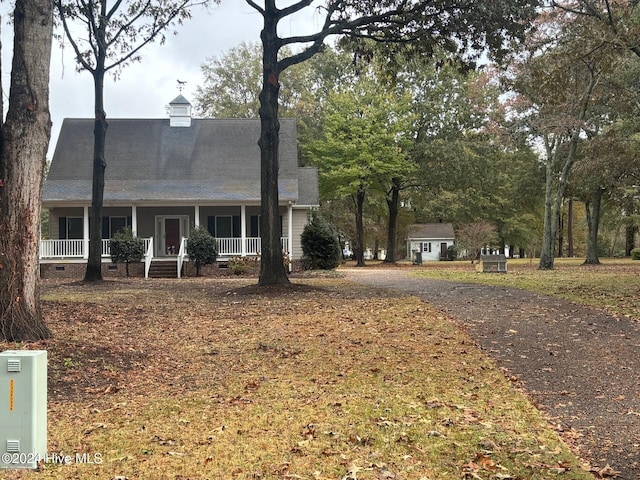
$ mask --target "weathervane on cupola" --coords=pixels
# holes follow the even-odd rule
[[[185,86],[187,82],[177,79],[178,87],[179,92],[182,92],[185,87]]]

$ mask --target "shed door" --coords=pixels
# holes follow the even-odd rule
[[[445,242],[441,242],[440,247],[440,257],[443,261],[444,260],[447,258],[447,243]]]

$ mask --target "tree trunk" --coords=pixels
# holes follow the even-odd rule
[[[544,230],[543,240],[540,257],[539,269],[546,270],[550,270],[554,268],[554,250],[562,203],[564,198],[571,170],[576,160],[576,154],[579,137],[579,130],[575,130],[571,137],[569,147],[559,179],[555,189],[553,187],[553,181],[556,175],[555,173],[556,157],[557,151],[553,151],[555,142],[549,143],[548,139],[545,141],[546,145],[547,155],[545,197]]]
[[[638,232],[638,225],[630,225],[626,227],[626,231],[625,254],[627,256],[631,256],[631,252],[635,247],[635,238]]]
[[[261,156],[261,260],[259,285],[267,285],[290,284],[284,264],[282,248],[280,243],[280,222],[278,189],[279,151],[279,139],[278,98],[279,90],[278,51],[280,46],[277,34],[277,17],[274,5],[270,5],[264,15],[264,27],[261,33],[261,38],[263,46],[263,83],[260,95],[260,107],[259,112],[261,123],[261,135],[259,141]]]
[[[568,257],[572,259],[575,255],[573,233],[573,199],[569,199],[568,208],[567,230],[568,244]]]
[[[93,282],[102,281],[102,214],[106,166],[105,149],[106,137],[108,125],[104,108],[104,66],[98,68],[93,72],[94,80],[94,99],[95,105],[93,166],[92,185],[92,202],[90,212],[89,252],[84,281]]]
[[[545,211],[543,241],[540,258],[539,269],[553,269],[554,263],[554,243],[561,205],[565,194],[571,170],[577,158],[577,149],[581,130],[574,127],[569,140],[568,149],[555,192],[555,198],[552,202],[553,180],[556,174],[555,169],[557,150],[561,143],[560,139],[556,138],[552,140],[546,135],[544,140],[547,154],[545,200]],[[591,71],[590,79],[583,95],[579,111],[576,118],[580,123],[585,119],[593,91],[598,82],[599,76],[595,71]]]
[[[396,177],[392,179],[391,195],[387,198],[387,202],[389,215],[387,237],[387,251],[384,263],[396,263],[396,247],[397,227],[397,223],[399,208],[400,179]]]
[[[564,213],[561,208],[560,214],[558,220],[558,244],[557,257],[561,259],[563,255],[564,237]]]
[[[594,193],[593,199],[585,201],[586,217],[588,227],[587,246],[586,258],[584,264],[587,265],[596,265],[600,264],[598,253],[598,234],[600,218],[601,203],[604,190],[599,187]]]
[[[356,197],[355,221],[356,225],[356,233],[354,253],[356,262],[356,265],[360,267],[365,266],[364,253],[364,233],[363,212],[365,196],[365,190],[364,185],[360,184]]]
[[[554,247],[557,222],[554,218],[553,197],[553,173],[555,162],[553,161],[555,152],[551,152],[547,147],[547,159],[546,172],[545,195],[543,236],[540,258],[539,269],[550,270],[554,268]]]
[[[8,112],[2,130],[2,143],[0,151],[0,338],[9,341],[33,341],[49,337],[50,333],[42,319],[39,296],[39,263],[38,254],[40,235],[41,189],[51,128],[49,108],[49,70],[51,51],[53,20],[51,3],[43,0],[16,0],[14,15],[14,49]]]

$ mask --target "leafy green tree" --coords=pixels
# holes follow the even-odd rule
[[[437,68],[431,65],[424,65],[414,60],[407,64],[412,67],[398,72],[399,81],[416,86],[412,108],[418,119],[415,127],[415,142],[410,154],[417,167],[416,186],[409,191],[407,197],[414,211],[418,222],[437,222],[443,220],[459,225],[485,220],[497,226],[500,245],[523,246],[529,234],[519,223],[523,215],[535,215],[541,205],[539,188],[542,184],[538,166],[538,159],[530,147],[511,134],[503,114],[502,91],[495,72],[489,68],[476,72],[462,72],[457,64],[445,61]]]
[[[614,204],[613,198],[620,190],[632,185],[640,180],[640,160],[638,152],[640,151],[640,138],[635,119],[630,124],[621,120],[609,126],[603,131],[589,139],[583,149],[583,157],[576,167],[574,178],[574,191],[579,198],[585,202],[587,224],[588,228],[587,249],[585,264],[599,264],[598,234],[603,203],[607,200]],[[619,224],[624,224],[620,218]]]
[[[633,0],[624,0],[613,2],[606,0],[577,0],[573,1],[559,0],[554,0],[551,4],[559,16],[563,17],[567,22],[580,23],[586,26],[580,32],[580,42],[584,45],[591,45],[596,44],[600,49],[605,48],[615,51],[617,55],[625,57],[625,51],[637,59],[640,55],[640,47],[637,40],[640,33],[640,12],[637,7],[637,2]],[[627,72],[627,78],[621,83],[619,78],[610,82],[622,95],[612,95],[610,104],[615,104],[617,111],[628,111],[630,106],[637,104],[637,101],[631,101],[625,105],[621,105],[620,98],[624,102],[628,101],[629,93],[640,94],[640,84],[637,70],[639,65],[636,60],[634,68],[616,68],[616,77],[619,72]],[[624,210],[629,213],[624,220],[626,227],[626,244],[625,251],[628,256],[633,247],[638,227],[637,216],[633,201],[629,201],[630,196],[622,195],[626,204]],[[594,252],[593,245],[589,251]],[[614,113],[613,118],[618,116]]]
[[[613,2],[608,0],[552,0],[551,6],[562,12],[570,18],[580,17],[590,25],[588,37],[592,38],[593,34],[597,35],[602,41],[616,48],[628,49],[640,58],[640,46],[637,40],[640,33],[640,14],[637,8],[637,0],[622,0]]]
[[[411,171],[412,165],[407,161],[403,139],[409,127],[408,103],[400,101],[393,92],[381,91],[371,77],[362,76],[355,84],[330,95],[323,123],[323,136],[308,146],[308,153],[318,167],[320,176],[320,192],[323,199],[350,197],[354,205],[355,226],[354,252],[358,267],[364,265],[365,236],[363,215],[366,197],[371,190],[384,191],[391,180]]]
[[[203,84],[197,87],[195,103],[197,112],[202,116],[214,118],[258,118],[260,82],[262,70],[260,64],[261,52],[259,43],[243,43],[225,52],[219,57],[209,57],[201,66],[203,78]]]
[[[208,58],[201,66],[204,82],[197,88],[196,99],[196,109],[200,115],[209,117],[250,118],[258,118],[262,73],[262,55],[260,43],[243,43],[238,46],[230,49],[218,57]],[[308,160],[304,154],[304,145],[320,135],[322,113],[330,92],[336,89],[344,77],[349,75],[353,70],[352,57],[347,53],[339,51],[327,46],[322,51],[305,62],[294,65],[282,73],[280,80],[280,116],[296,118],[298,130],[298,138],[301,145],[301,164],[307,164]],[[288,48],[283,48],[282,55],[291,55]]]
[[[200,276],[200,270],[201,266],[212,264],[216,261],[218,253],[218,247],[215,239],[206,228],[201,226],[194,229],[190,235],[187,246],[189,259],[195,263],[196,269],[196,275]]]
[[[40,0],[16,0],[13,11],[14,43],[9,96],[0,88],[0,128],[0,340],[15,341],[35,341],[50,337],[50,332],[42,318],[39,293],[39,265],[38,256],[40,233],[41,190],[51,129],[49,106],[49,70],[53,29],[52,5],[48,2]],[[5,117],[3,101],[8,97],[8,110]]]
[[[318,269],[329,270],[337,268],[340,263],[341,253],[341,249],[335,229],[321,217],[317,212],[310,216],[310,220],[304,228],[301,237],[301,241],[303,253],[303,260],[308,263],[310,269]]]
[[[134,263],[139,263],[144,256],[144,241],[140,238],[134,237],[130,228],[127,227],[122,230],[114,234],[110,241],[110,254],[113,263],[125,263],[126,267],[126,276],[129,277],[129,264]]]
[[[379,41],[394,41],[413,45],[416,52],[429,55],[437,45],[462,56],[479,56],[488,47],[496,56],[504,56],[509,49],[512,40],[522,38],[527,28],[527,21],[536,15],[536,8],[539,2],[535,0],[497,0],[489,2],[473,2],[463,5],[453,0],[446,0],[436,3],[425,0],[392,0],[385,2],[374,0],[351,1],[347,0],[328,0],[318,14],[324,16],[319,30],[313,34],[283,37],[278,34],[279,23],[308,8],[316,8],[312,0],[300,0],[278,9],[277,0],[265,0],[260,3],[254,0],[244,0],[264,18],[261,39],[263,50],[262,66],[263,70],[260,103],[261,134],[259,142],[261,153],[261,237],[263,253],[261,261],[260,285],[288,283],[280,248],[278,190],[279,113],[280,75],[289,67],[306,61],[323,50],[325,38],[334,35],[349,36],[357,38],[373,38]],[[295,45],[302,47],[290,55],[280,56],[281,48]]]
[[[94,84],[94,135],[92,195],[89,254],[84,281],[98,281],[102,279],[101,268],[101,232],[105,174],[106,165],[105,146],[108,125],[104,102],[104,81],[107,71],[117,76],[117,72],[131,62],[140,61],[140,52],[143,47],[155,41],[163,42],[165,30],[190,18],[190,7],[196,4],[191,0],[150,0],[142,2],[131,0],[53,0],[67,38],[75,54],[78,69],[87,71],[92,75]],[[219,0],[204,0],[201,4],[209,2],[218,4]],[[82,28],[76,30],[76,24]]]
[[[601,108],[609,94],[604,80],[617,64],[616,52],[596,37],[586,35],[591,26],[588,22],[552,12],[546,19],[540,31],[548,33],[546,37],[537,37],[531,47],[531,54],[519,65],[514,88],[518,92],[517,107],[525,114],[520,117],[528,132],[540,142],[544,149],[542,158],[545,168],[545,208],[543,237],[539,269],[552,269],[554,265],[555,245],[563,202],[574,166],[581,156],[580,148],[585,138],[597,134],[605,117]]]

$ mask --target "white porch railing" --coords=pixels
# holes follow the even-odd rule
[[[145,279],[148,278],[151,264],[153,257],[153,248],[154,250],[153,241],[153,237],[143,240],[147,241],[148,239],[148,243],[146,244],[144,260],[145,264]]]
[[[218,256],[240,256],[243,254],[242,249],[242,238],[216,238],[218,246]],[[260,237],[247,237],[245,240],[245,249],[244,254],[249,255],[260,255],[261,249],[261,241]],[[284,252],[289,252],[288,243],[288,237],[281,237],[281,247]]]
[[[77,240],[40,240],[40,258],[82,258],[84,254],[84,240],[81,239]]]
[[[179,250],[177,257],[177,278],[181,278],[181,271],[183,266],[184,260],[187,255],[187,237],[182,237]]]
[[[85,241],[81,239],[66,239],[62,240],[40,240],[40,258],[87,258],[85,254]],[[110,257],[110,239],[102,239],[101,253],[102,257]],[[149,245],[152,240],[151,238],[143,238],[145,252],[149,251]],[[88,249],[88,241],[86,244]]]
[[[85,241],[81,239],[75,240],[40,240],[40,258],[44,259],[59,258],[86,258],[85,251]],[[248,237],[244,239],[245,243],[245,249],[243,253],[242,248],[242,238],[216,238],[219,250],[218,255],[224,257],[247,255],[260,255],[261,249],[261,239],[258,237]],[[149,259],[153,257],[153,238],[143,238],[145,255],[145,262]],[[110,257],[110,239],[102,239],[102,257]],[[288,237],[281,237],[281,245],[283,252],[290,252]],[[179,261],[184,262],[187,252],[185,243],[182,257],[178,254]],[[183,243],[181,243],[181,252],[186,239],[183,238]]]
[[[242,238],[216,238],[217,243],[218,247],[218,254],[225,256],[238,256],[242,255]]]
[[[247,254],[258,255],[261,251],[261,239],[258,237],[250,237],[245,239],[245,251]]]

